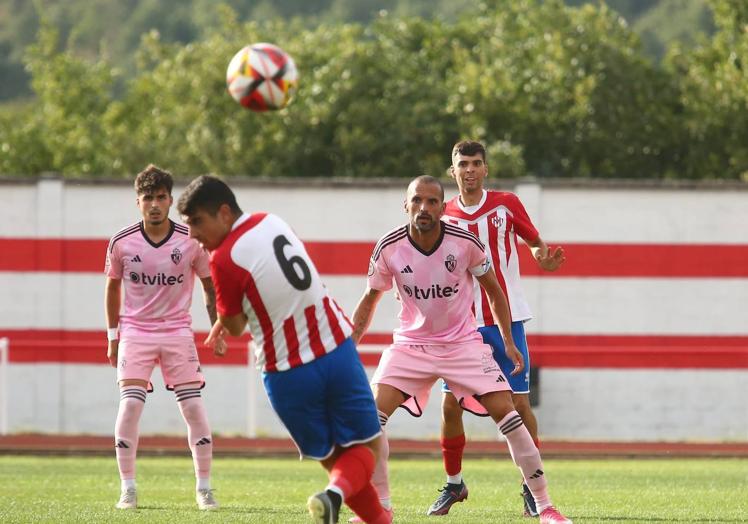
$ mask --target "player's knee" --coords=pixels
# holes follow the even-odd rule
[[[529,400],[529,395],[523,394],[518,395],[512,395],[512,401],[517,412],[524,418],[532,414],[532,412]]]
[[[454,423],[461,419],[463,414],[463,410],[456,398],[453,394],[448,393],[444,395],[442,403],[442,414],[444,422],[448,423]]]

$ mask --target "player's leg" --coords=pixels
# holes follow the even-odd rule
[[[516,409],[527,429],[536,447],[540,449],[540,443],[538,435],[538,427],[536,418],[531,408],[529,400],[529,394],[512,394],[512,399]],[[523,499],[524,509],[525,516],[537,517],[539,515],[531,492],[523,478],[521,495]]]
[[[377,493],[371,482],[378,452],[381,446],[381,431],[376,406],[369,383],[353,342],[349,339],[322,360],[328,371],[326,405],[335,449],[332,455],[320,462],[329,471],[329,482],[324,493],[339,507],[342,502],[349,506],[364,523],[389,524],[391,517],[380,504]]]
[[[351,508],[357,516],[354,521],[375,524],[389,524],[392,520],[392,512],[384,509],[379,501],[378,494],[371,481],[376,461],[375,457],[380,447],[380,437],[364,444],[356,445],[346,448],[337,447],[335,453],[327,459],[321,461],[322,466],[329,472],[329,483],[325,490],[325,496],[331,499],[331,504],[339,508],[343,502]]]
[[[120,389],[120,399],[117,417],[115,424],[115,448],[121,483],[120,499],[116,506],[120,509],[133,509],[137,507],[136,481],[136,460],[139,435],[139,423],[144,407],[150,378],[157,356],[158,348],[146,339],[127,337],[120,340],[118,355],[117,378]]]
[[[444,465],[447,476],[446,484],[439,490],[440,494],[436,501],[430,506],[427,512],[428,515],[446,515],[453,504],[468,499],[468,490],[462,478],[461,469],[462,458],[465,445],[464,427],[462,422],[463,410],[455,397],[448,388],[447,383],[443,382],[442,412],[441,435],[440,440]]]
[[[548,492],[547,483],[540,454],[521,418],[514,407],[510,391],[494,391],[481,396],[480,401],[487,410],[507,442],[514,463],[519,468],[528,487],[533,496],[542,524],[571,524],[570,520],[562,516],[553,506]]]
[[[121,481],[121,490],[120,499],[116,505],[117,509],[133,509],[137,507],[136,483],[136,459],[139,436],[139,421],[145,404],[148,382],[143,380],[133,379],[120,381],[120,402],[115,427],[115,445],[116,455]]]
[[[378,494],[380,502],[385,509],[391,511],[392,507],[389,485],[389,474],[388,469],[389,451],[389,444],[386,432],[386,425],[389,418],[395,410],[399,406],[406,400],[407,396],[400,390],[388,384],[379,383],[372,386],[378,414],[379,421],[382,431],[375,469],[372,478],[372,482]]]
[[[202,383],[198,382],[193,382],[174,386],[174,391],[178,407],[187,427],[187,439],[193,460],[193,464],[196,480],[196,502],[200,510],[213,510],[219,508],[211,487],[211,472],[213,449],[213,442],[211,430],[208,420],[207,413],[201,393]]]
[[[499,365],[504,375],[508,380],[513,392],[512,399],[516,409],[530,434],[536,446],[539,447],[538,430],[537,421],[529,402],[531,360],[524,330],[524,323],[520,321],[512,322],[512,336],[516,346],[522,355],[525,365],[523,372],[517,375],[510,375],[515,365],[506,355],[502,338],[497,326],[490,326],[479,328],[484,341],[492,347],[494,358]],[[524,511],[527,516],[538,516],[533,497],[523,478],[521,494],[523,498]]]
[[[438,376],[435,360],[425,353],[424,346],[401,346],[393,345],[385,350],[371,382],[382,432],[372,482],[377,492],[382,506],[392,515],[392,505],[390,496],[388,468],[389,444],[385,428],[389,418],[398,406],[402,406],[416,416],[421,416],[421,406],[427,402],[430,389]],[[359,518],[353,518],[348,522],[361,522]]]
[[[213,510],[218,508],[218,504],[214,496],[210,479],[213,450],[213,439],[202,394],[204,382],[193,337],[171,337],[162,341],[161,368],[165,383],[174,390],[178,407],[187,427],[187,441],[192,455],[196,481],[196,502],[200,510]]]

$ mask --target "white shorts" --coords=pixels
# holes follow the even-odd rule
[[[432,386],[437,379],[442,378],[449,384],[451,390],[463,408],[480,415],[487,415],[486,409],[474,398],[495,391],[511,391],[510,385],[493,357],[492,347],[479,342],[457,345],[392,345],[383,352],[380,362],[372,378],[372,384],[387,384],[410,396],[401,406],[415,416],[421,416],[427,403]]]

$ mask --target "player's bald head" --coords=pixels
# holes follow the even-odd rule
[[[415,192],[417,187],[420,185],[433,185],[437,187],[439,191],[440,198],[443,203],[444,199],[444,189],[442,183],[436,178],[432,176],[428,175],[421,175],[412,180],[408,187],[407,192],[407,200],[409,200],[411,195]]]

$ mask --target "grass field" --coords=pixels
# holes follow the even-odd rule
[[[189,458],[141,458],[138,462],[139,510],[119,511],[112,508],[118,496],[119,486],[114,458],[0,456],[0,522],[83,522],[88,523],[133,522],[161,523],[203,522],[308,523],[305,507],[306,497],[324,487],[326,478],[317,463],[292,459],[218,459],[214,462],[213,483],[222,509],[213,513],[198,513],[194,501],[194,482]],[[577,523],[693,523],[708,522],[729,523],[748,522],[748,460],[669,459],[660,460],[548,460],[546,466],[555,503]],[[425,510],[437,495],[443,475],[439,460],[393,460],[391,464],[392,491],[397,523],[451,522],[456,523],[531,523],[536,521],[522,518],[517,472],[507,457],[493,460],[465,460],[464,470],[470,493],[469,501],[454,506],[448,517],[425,517]],[[352,514],[346,509],[341,516],[342,523]]]

